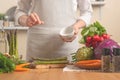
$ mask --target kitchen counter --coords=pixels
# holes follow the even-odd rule
[[[0,74],[0,80],[120,80],[120,73],[111,73],[95,72],[74,72],[64,71],[64,73],[62,68],[57,68],[55,69],[35,69],[25,72],[16,72],[10,73]]]

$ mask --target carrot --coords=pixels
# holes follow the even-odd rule
[[[30,69],[26,68],[16,67],[15,72],[19,72],[28,71]]]
[[[24,66],[26,66],[30,64],[31,63],[23,63],[25,64],[16,65],[15,71],[18,72],[28,71],[29,69],[28,68],[24,68]]]
[[[79,65],[80,68],[93,69],[100,69],[101,65],[100,63],[92,63],[88,64],[83,64]]]
[[[100,62],[100,60],[84,60],[82,61],[78,61],[77,64],[87,64],[96,62]]]
[[[29,65],[31,63],[26,63],[17,65],[15,66],[23,67]]]
[[[101,61],[99,60],[86,60],[82,61],[79,61],[75,63],[75,66],[77,66],[84,69],[100,69],[101,67]]]

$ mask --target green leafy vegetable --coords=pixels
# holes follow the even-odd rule
[[[80,43],[84,44],[88,47],[92,47],[95,48],[98,44],[104,40],[109,38],[109,35],[108,35],[106,30],[105,27],[104,27],[97,21],[92,24],[84,28],[83,29],[81,32],[82,37],[79,42]],[[104,38],[105,34],[107,37],[108,38]]]
[[[15,70],[15,65],[13,61],[7,57],[5,56],[1,53],[0,54],[0,73],[6,73],[11,72]]]

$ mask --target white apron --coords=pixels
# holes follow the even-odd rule
[[[61,38],[59,37],[59,33],[62,28],[65,27],[69,26],[75,23],[76,22],[75,15],[76,13],[73,8],[73,4],[72,0],[34,0],[35,2],[34,12],[35,12],[41,17],[39,18],[45,22],[46,23],[42,25],[38,25],[29,29],[28,31],[27,52],[27,60],[31,60],[32,57],[37,58],[54,58],[58,57],[67,56],[72,53],[76,52],[76,51],[79,47],[78,38],[77,38],[72,42],[63,42]]]

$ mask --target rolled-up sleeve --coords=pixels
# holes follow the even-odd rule
[[[23,15],[27,15],[29,10],[30,10],[31,6],[32,6],[31,3],[32,0],[18,0],[17,2],[17,6],[14,17],[15,19],[15,24],[18,25],[19,25],[18,21],[19,17]]]
[[[86,24],[86,26],[90,24],[90,22],[92,15],[93,10],[91,4],[90,0],[77,0],[78,6],[79,11],[80,9],[80,17],[79,15],[78,20],[83,20]]]

